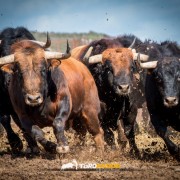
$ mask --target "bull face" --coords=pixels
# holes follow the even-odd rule
[[[179,102],[180,90],[180,62],[178,58],[174,57],[167,57],[160,61],[158,62],[156,67],[153,72],[154,78],[155,80],[160,93],[163,99],[163,102],[166,107],[172,107],[177,106]]]
[[[47,62],[45,59],[44,50],[38,45],[30,43],[25,44],[19,43],[14,48],[14,53],[15,61],[13,70],[17,80],[22,89],[22,93],[24,97],[25,103],[30,106],[36,106],[40,105],[43,101],[47,93],[47,69],[48,67]],[[24,48],[23,49],[18,46],[23,46]]]
[[[133,62],[133,56],[131,50],[130,50],[126,48],[114,48],[112,49],[108,49],[103,52],[102,57],[102,61],[105,71],[104,70],[106,78],[107,77],[106,79],[111,87],[112,87],[115,93],[121,96],[125,96],[129,94],[131,91],[132,82],[133,76],[133,67],[134,69]]]

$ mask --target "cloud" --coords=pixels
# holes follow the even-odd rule
[[[33,0],[29,1],[17,0],[6,0],[3,4],[0,1],[0,12],[4,12],[4,16],[0,16],[0,29],[1,29],[7,26],[24,26],[32,30],[43,31],[66,32],[87,32],[91,30],[94,31],[108,34],[113,36],[117,36],[123,34],[134,34],[143,39],[146,38],[151,38],[158,41],[167,39],[176,40],[180,43],[179,34],[180,22],[178,18],[179,14],[180,0],[175,0],[171,1],[167,0],[128,0],[124,1],[116,0],[102,0],[88,0],[90,1],[70,0]]]

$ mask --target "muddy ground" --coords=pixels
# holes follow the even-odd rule
[[[84,147],[76,146],[79,140],[75,137],[74,133],[65,133],[68,137],[69,142],[71,150],[68,154],[59,156],[50,154],[44,152],[43,148],[40,156],[29,159],[22,154],[21,157],[15,157],[11,154],[10,150],[9,145],[6,138],[5,132],[0,139],[0,179],[11,179],[13,180],[20,179],[89,179],[95,180],[96,179],[166,179],[180,179],[180,164],[170,156],[162,140],[159,138],[146,132],[143,128],[140,128],[136,137],[136,142],[139,149],[141,153],[141,160],[130,156],[128,152],[128,145],[124,152],[120,151],[118,145],[116,150],[112,150],[108,149],[105,152],[103,157],[98,154],[94,152],[94,143],[91,136],[87,135],[86,139],[86,143]],[[119,169],[112,169],[89,171],[88,170],[80,171],[72,170],[74,171],[61,171],[60,168],[62,163],[66,163],[72,161],[73,158],[79,163],[97,163],[102,164],[117,163],[121,165]],[[48,139],[55,141],[51,128],[45,128],[44,130],[46,134]],[[180,144],[180,133],[176,134],[173,134],[171,138],[177,143]],[[13,127],[23,140],[22,134],[13,123]],[[25,152],[26,143],[23,139],[24,147]]]

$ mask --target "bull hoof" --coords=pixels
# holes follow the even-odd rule
[[[175,159],[179,162],[180,162],[180,145],[178,145],[177,149],[177,153],[176,153],[173,155]]]
[[[28,147],[27,148],[25,152],[27,156],[31,157],[32,156],[36,155],[36,156],[40,154],[40,152],[39,147],[36,146],[32,148]]]
[[[17,136],[14,132],[14,134],[11,134],[11,136],[8,136],[8,140],[11,147],[12,151],[14,154],[18,153],[23,149],[23,145],[21,140],[18,136],[18,134]]]
[[[141,159],[141,156],[139,151],[137,150],[130,150],[130,157],[137,159]]]
[[[57,146],[56,148],[56,152],[60,154],[63,153],[68,153],[69,151],[69,146]]]
[[[0,126],[0,138],[3,137],[4,133],[4,129],[1,123]]]

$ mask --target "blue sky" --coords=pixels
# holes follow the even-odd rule
[[[107,34],[112,36],[116,36],[126,34],[133,34],[137,36],[141,39],[151,39],[160,42],[166,40],[170,40],[177,41],[180,45],[180,0],[0,0],[0,30],[1,30],[7,27],[11,27],[24,26],[30,30],[60,32],[86,32],[93,31]]]

